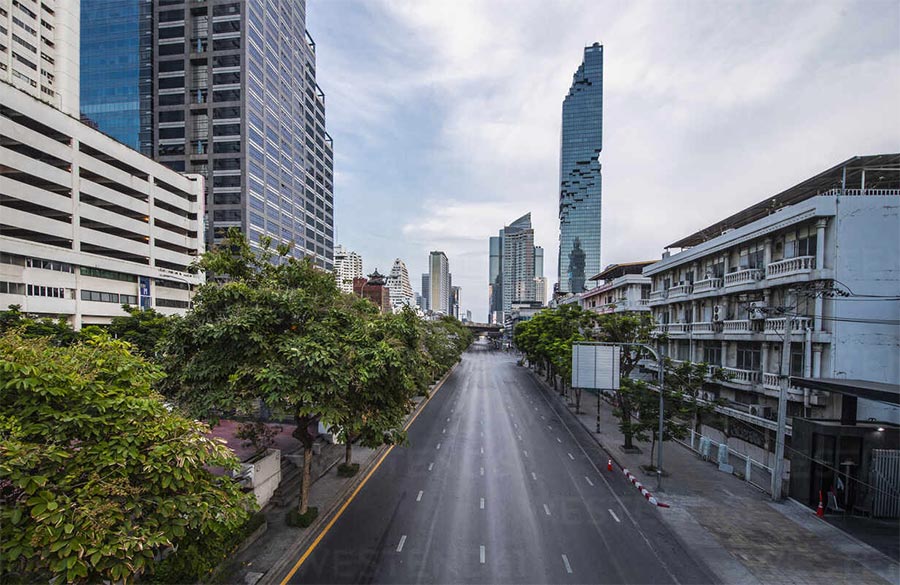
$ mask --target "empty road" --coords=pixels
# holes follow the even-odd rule
[[[618,472],[606,471],[606,457],[570,414],[539,388],[526,369],[518,366],[511,356],[475,345],[409,428],[409,445],[393,449],[302,565],[289,577],[292,583],[708,583],[715,578],[686,551],[658,516],[666,511],[651,506]]]

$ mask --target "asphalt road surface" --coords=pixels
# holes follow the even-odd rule
[[[573,417],[541,390],[525,368],[518,366],[510,355],[476,344],[410,427],[408,446],[394,448],[290,580],[295,583],[709,583],[715,579],[703,564],[690,555],[658,516],[664,512],[649,504],[619,471],[606,471],[606,456]]]

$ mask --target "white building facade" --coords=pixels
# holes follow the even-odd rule
[[[0,80],[5,82],[66,113],[77,118],[79,113],[80,2],[71,0],[0,0]]]
[[[165,314],[182,313],[189,308],[192,288],[203,282],[203,276],[191,273],[189,267],[204,249],[202,177],[181,175],[153,161],[10,84],[0,82],[0,283],[0,308],[19,304],[24,312],[51,317],[64,316],[72,326],[107,323],[114,316],[123,315],[121,303],[156,309]]]
[[[408,270],[405,264],[400,258],[396,258],[393,265],[390,273],[386,280],[386,285],[389,289],[390,298],[392,311],[396,313],[401,311],[405,306],[415,306],[415,300],[414,293],[409,278]]]
[[[653,264],[653,261],[611,265],[590,280],[598,282],[603,281],[597,287],[590,289],[579,295],[582,308],[599,314],[633,312],[650,312],[649,295],[651,287],[651,279],[639,273],[643,267]]]
[[[349,294],[353,294],[353,283],[354,279],[363,277],[362,257],[358,253],[348,250],[339,244],[335,249],[334,256],[334,272],[336,281],[341,291]]]
[[[667,335],[667,355],[673,359],[707,363],[724,368],[730,381],[715,384],[715,397],[725,399],[729,406],[753,416],[754,421],[770,429],[777,414],[784,335],[790,335],[789,375],[818,378],[842,378],[894,383],[900,378],[900,255],[900,155],[880,155],[854,158],[668,247],[684,249],[644,269],[643,274],[653,282],[649,302],[659,333]],[[788,415],[830,419],[841,405],[839,397],[792,387],[788,393]],[[860,399],[858,418],[894,421],[899,418],[896,408]]]

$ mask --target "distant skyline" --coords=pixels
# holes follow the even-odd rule
[[[900,78],[886,73],[900,69],[900,6],[893,1],[756,3],[655,2],[627,4],[603,1],[550,3],[529,0],[473,2],[309,0],[307,24],[317,46],[317,79],[327,97],[329,131],[335,139],[335,241],[363,254],[366,271],[388,269],[399,256],[414,275],[427,271],[429,250],[445,250],[452,268],[454,285],[462,286],[461,307],[481,321],[487,313],[488,250],[484,243],[506,219],[531,211],[536,240],[547,245],[545,274],[557,273],[560,107],[585,46],[597,41],[605,46],[602,264],[658,258],[664,246],[856,154],[900,151]]]

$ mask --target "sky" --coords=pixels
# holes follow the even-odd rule
[[[586,47],[596,41],[604,45],[602,265],[659,258],[665,246],[855,155],[900,151],[900,3],[892,0],[790,2],[674,1],[649,2],[537,0],[433,0],[308,0],[307,26],[316,43],[318,83],[326,95],[326,122],[335,147],[335,241],[363,255],[364,270],[387,272],[397,256],[406,262],[414,290],[419,291],[429,251],[442,249],[448,256],[454,284],[461,286],[461,316],[468,308],[476,321],[487,321],[488,238],[526,212],[532,212],[536,244],[545,247],[545,272],[552,285],[556,280],[558,245],[559,140],[562,103]]]

